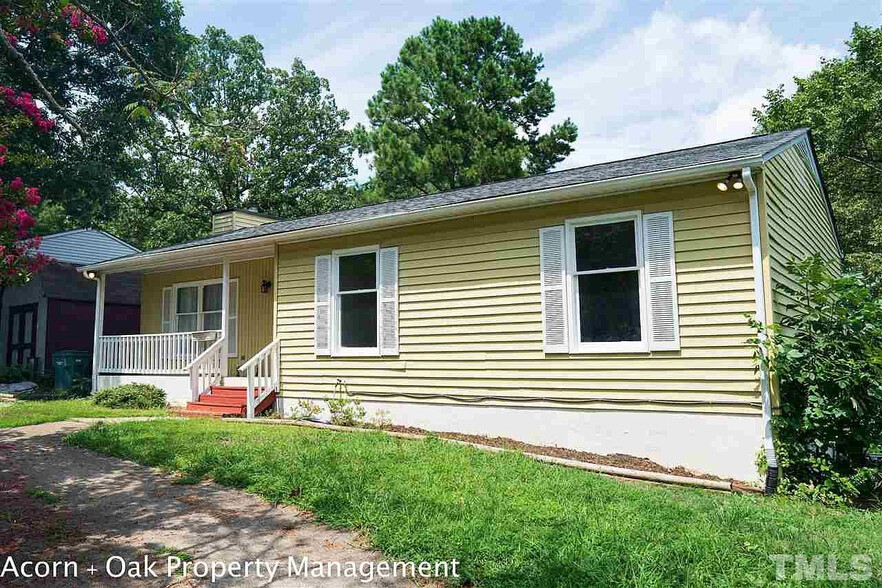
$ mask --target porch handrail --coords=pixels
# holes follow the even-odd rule
[[[259,405],[268,395],[279,390],[280,386],[280,373],[279,369],[280,361],[279,354],[280,342],[278,338],[266,346],[238,369],[240,373],[244,372],[247,378],[246,399],[247,418],[254,418],[255,407]]]
[[[225,338],[222,336],[195,359],[185,367],[188,374],[189,372],[192,401],[197,403],[200,394],[208,392],[213,385],[219,385],[223,378],[225,357],[223,351]]]
[[[98,338],[98,346],[96,350],[98,373],[147,374],[182,374],[187,372],[187,366],[205,350],[206,341],[200,340],[199,336],[211,332],[219,335],[220,331],[196,331],[192,332],[160,333],[128,335],[103,335]]]

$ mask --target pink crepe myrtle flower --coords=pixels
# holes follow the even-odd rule
[[[31,213],[24,209],[20,209],[16,211],[16,221],[21,231],[25,231],[25,232],[34,227],[36,223]]]
[[[10,182],[9,187],[12,190],[19,190],[23,188],[23,182],[21,177],[16,177]]]
[[[95,43],[99,45],[107,44],[108,40],[108,35],[104,28],[98,25],[93,24],[91,28],[91,32]]]
[[[37,187],[30,187],[26,189],[26,200],[29,206],[37,206],[41,201],[41,196]]]

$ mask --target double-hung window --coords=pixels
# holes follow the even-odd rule
[[[162,332],[188,332],[213,330],[222,331],[222,318],[223,314],[222,299],[223,286],[221,281],[213,280],[209,281],[185,283],[164,288],[162,298]],[[238,322],[237,317],[238,295],[238,279],[231,279],[228,312],[228,356],[236,356],[238,352]]]
[[[333,254],[333,288],[336,325],[333,332],[333,342],[336,355],[378,355],[378,265],[377,261],[378,249],[373,248],[368,251],[345,252]]]
[[[371,247],[335,251],[328,255],[317,255],[315,260],[315,355],[349,356],[398,355],[398,247]]]
[[[643,262],[640,217],[640,213],[624,213],[571,221],[567,223],[567,258],[571,279],[573,330],[574,348],[580,351],[646,351],[646,333],[644,316],[642,268]]]
[[[679,331],[672,212],[643,214],[639,211],[619,213],[567,220],[563,226],[549,227],[540,230],[540,257],[544,350],[550,353],[611,353],[679,350]]]

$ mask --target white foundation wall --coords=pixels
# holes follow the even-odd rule
[[[124,374],[120,375],[98,375],[98,390],[129,383],[151,384],[165,391],[168,404],[174,406],[185,406],[187,402],[192,401],[190,388],[189,377],[185,375],[137,375]]]
[[[493,437],[502,436],[537,445],[553,446],[602,454],[620,453],[647,458],[667,467],[683,466],[693,471],[746,481],[759,480],[754,458],[763,444],[762,416],[701,413],[534,408],[369,401],[361,401],[367,412],[366,421],[370,422],[378,410],[385,410],[394,425],[411,426],[439,432],[455,432]],[[277,400],[277,411],[289,417],[297,407],[298,398],[282,397]],[[330,417],[326,403],[310,399],[324,410],[318,418],[326,423]]]

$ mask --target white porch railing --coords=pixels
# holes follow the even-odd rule
[[[245,374],[247,378],[246,398],[247,418],[254,418],[255,409],[271,392],[278,392],[280,384],[280,373],[279,366],[280,362],[279,353],[280,346],[278,339],[269,344],[244,364],[238,368],[240,372]]]
[[[108,336],[98,337],[97,362],[99,373],[127,374],[178,374],[187,373],[189,365],[212,345],[212,341],[220,337],[220,331],[194,332]]]
[[[211,386],[221,384],[224,375],[226,359],[224,355],[224,338],[222,337],[186,366],[190,379],[190,385],[193,402],[198,402],[200,393],[209,393]]]

